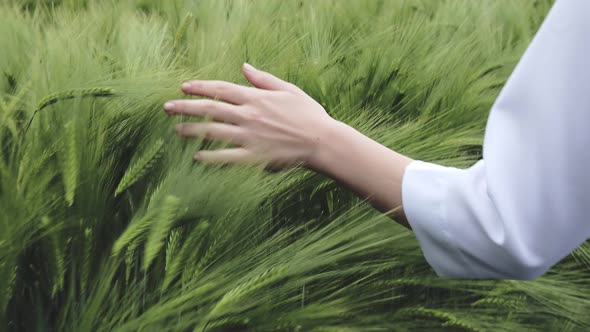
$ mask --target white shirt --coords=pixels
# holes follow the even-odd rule
[[[486,278],[531,279],[541,275],[590,237],[590,0],[557,0],[491,109],[484,141],[483,159],[470,168],[465,170],[416,161],[409,165],[404,176],[402,190],[404,210],[427,260],[439,276],[461,278]]]

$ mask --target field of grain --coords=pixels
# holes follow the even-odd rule
[[[38,1],[8,0],[0,2],[0,297],[0,331],[558,331],[582,331],[590,329],[590,247],[584,245],[543,277],[533,281],[455,280],[439,279],[427,264],[412,233],[381,214],[334,181],[302,169],[271,173],[255,167],[227,167],[204,165],[191,159],[198,147],[216,148],[207,142],[179,139],[173,132],[174,120],[161,111],[165,100],[182,97],[179,87],[185,79],[215,79],[247,84],[239,68],[245,61],[297,85],[324,106],[331,116],[349,124],[383,144],[412,158],[465,168],[480,158],[486,119],[492,103],[551,6],[551,1],[381,0],[210,0]]]

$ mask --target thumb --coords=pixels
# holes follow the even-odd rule
[[[290,83],[280,79],[272,74],[259,70],[248,64],[244,62],[242,69],[245,76],[249,82],[256,87],[261,89],[270,90],[278,90],[295,91],[299,90],[296,86]]]

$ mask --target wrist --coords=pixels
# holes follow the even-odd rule
[[[314,171],[328,175],[333,164],[338,162],[339,149],[347,145],[346,140],[350,139],[354,139],[354,136],[360,134],[358,131],[344,123],[334,119],[330,118],[324,125],[320,127],[319,131],[315,136],[314,145],[310,155],[306,163],[306,167]]]

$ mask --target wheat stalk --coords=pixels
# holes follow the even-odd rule
[[[37,106],[37,111],[40,111],[49,106],[56,103],[61,100],[65,100],[72,99],[78,97],[107,97],[115,95],[113,88],[103,87],[92,87],[94,88],[80,89],[72,89],[59,92],[48,95],[39,102]]]
[[[30,90],[33,85],[33,80],[31,79],[23,86],[15,97],[5,106],[6,108],[6,116],[10,115],[11,113],[15,111],[18,104],[25,96]]]
[[[174,229],[170,231],[170,234],[166,243],[166,252],[165,267],[165,271],[168,272],[171,266],[173,258],[175,257],[177,249],[178,249],[182,235],[181,229]]]
[[[156,163],[161,156],[161,150],[164,144],[163,140],[160,139],[155,142],[143,155],[128,168],[120,182],[115,191],[115,196],[117,196],[131,186],[147,173]]]
[[[65,191],[65,200],[70,207],[73,203],[79,174],[78,156],[77,151],[76,133],[74,124],[70,120],[65,126],[65,147],[64,151],[65,157],[62,161],[63,173],[62,177]]]
[[[250,319],[248,318],[236,317],[225,317],[227,318],[218,319],[212,322],[208,322],[206,326],[206,330],[212,330],[214,331],[224,327],[226,327],[229,325],[239,325],[244,326],[249,324],[250,323]]]
[[[419,316],[433,318],[445,321],[440,326],[447,327],[458,327],[466,331],[478,332],[482,331],[477,328],[466,322],[461,320],[454,315],[448,312],[442,310],[436,309],[430,309],[422,307],[414,307],[410,308],[406,308],[398,311],[398,314],[404,315]]]
[[[17,136],[17,123],[10,118],[10,117],[18,105],[29,91],[32,86],[32,80],[29,80],[20,90],[16,96],[7,104],[4,103],[0,97],[0,110],[2,110],[2,120],[0,121],[0,125],[5,125],[9,129],[13,136]]]
[[[172,195],[168,195],[164,199],[163,205],[159,207],[160,211],[153,225],[146,242],[144,257],[143,269],[147,270],[157,255],[164,244],[166,238],[176,218],[180,204],[180,199]]]
[[[51,240],[55,262],[55,274],[53,282],[52,292],[52,296],[56,296],[57,292],[63,289],[65,282],[65,272],[66,268],[65,259],[65,255],[61,247],[61,242],[59,237],[52,233]]]
[[[128,246],[128,247],[125,254],[125,284],[129,284],[130,277],[131,275],[131,271],[134,267],[135,266],[134,261],[135,263],[136,246],[132,244],[132,245]],[[136,243],[135,241],[134,244]]]
[[[217,248],[221,241],[214,239],[207,248],[205,254],[200,258],[199,262],[193,271],[185,270],[183,276],[183,284],[187,282],[189,279],[192,280],[199,276],[205,266],[215,254]]]
[[[208,315],[207,321],[208,320],[221,316],[225,310],[233,304],[237,302],[246,295],[250,293],[274,282],[286,269],[285,267],[273,267],[243,282],[225,294],[212,309]]]
[[[180,24],[176,32],[173,47],[177,50],[180,46],[182,42],[186,32],[193,18],[193,17],[192,13],[188,13],[183,19]]]
[[[477,306],[488,305],[499,306],[514,309],[521,307],[523,307],[526,300],[527,299],[523,296],[511,297],[507,298],[495,297],[487,297],[479,300],[473,303],[472,306]]]
[[[18,265],[15,265],[10,271],[5,285],[4,292],[0,293],[0,310],[4,311],[6,308],[13,293],[15,284],[17,279]],[[6,268],[5,267],[6,262],[2,262],[0,265],[0,269]]]
[[[188,235],[179,253],[175,257],[171,257],[171,261],[169,266],[167,266],[166,273],[163,283],[162,289],[167,289],[172,282],[180,273],[181,265],[185,263],[191,263],[196,256],[198,256],[200,243],[202,239],[206,234],[210,224],[206,221],[201,221]]]
[[[58,101],[72,99],[78,97],[105,97],[114,96],[115,94],[114,90],[110,88],[102,87],[93,87],[95,88],[79,89],[72,89],[59,92],[48,95],[41,100],[38,104],[36,109],[30,119],[24,131],[24,136],[28,131],[37,113],[47,107],[58,102]]]
[[[52,253],[51,257],[53,265],[53,275],[52,282],[51,295],[54,296],[61,290],[63,289],[65,282],[65,254],[61,248],[61,240],[56,232],[51,232],[49,235],[49,242],[50,250]],[[41,219],[41,228],[48,230],[51,225],[51,219],[47,216],[43,216]]]
[[[92,260],[92,249],[93,233],[92,228],[86,227],[84,231],[84,250],[82,258],[83,259],[82,263],[81,284],[81,291],[84,296],[87,290],[88,281],[90,276],[90,263]]]
[[[42,154],[38,155],[35,151],[27,149],[24,154],[19,165],[17,175],[17,190],[21,193],[26,184],[24,179],[32,179],[36,175],[44,168],[45,168],[57,151],[56,145],[51,145],[44,150]]]
[[[141,238],[149,228],[150,224],[154,218],[154,214],[150,212],[142,218],[138,218],[136,221],[132,222],[128,225],[123,233],[115,242],[112,249],[113,255],[118,255],[122,249],[126,246],[131,245],[135,241],[139,242]]]

